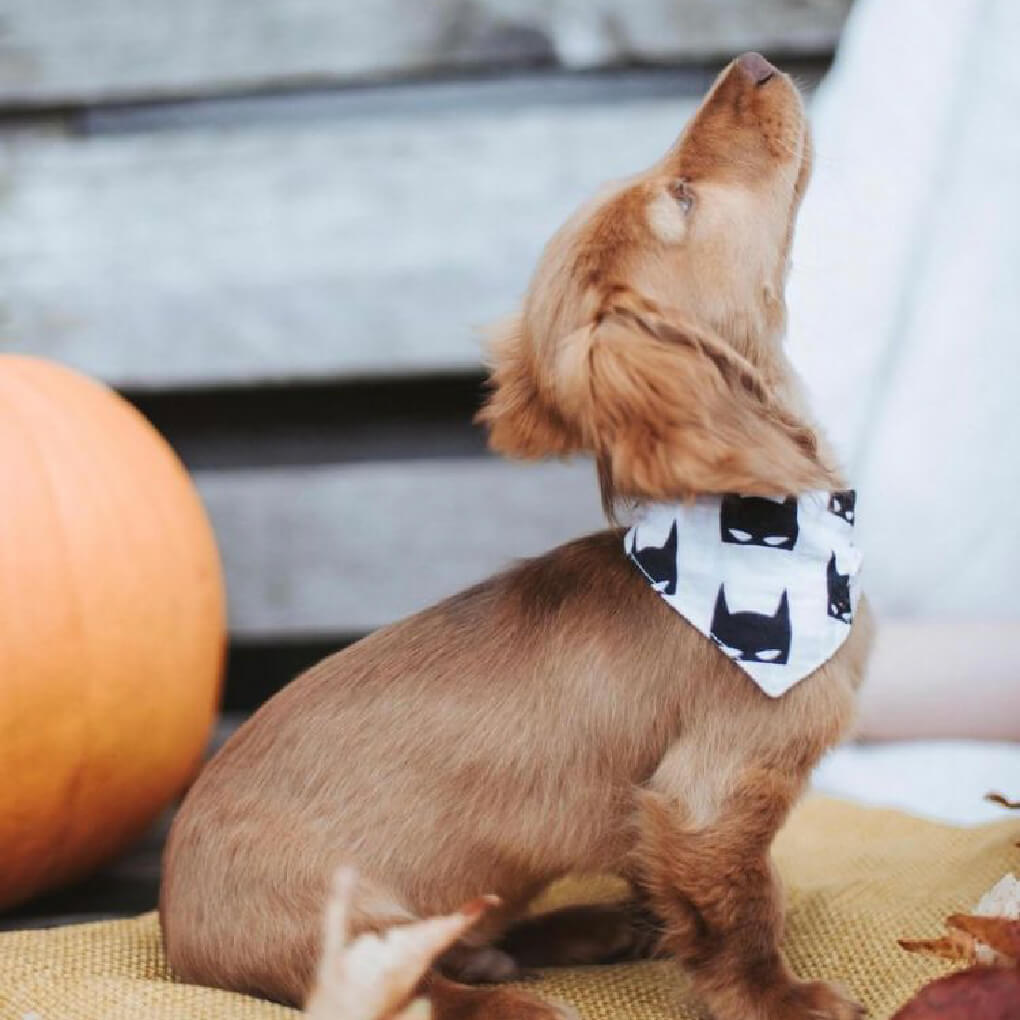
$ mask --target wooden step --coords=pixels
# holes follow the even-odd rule
[[[217,532],[226,571],[231,632],[237,638],[362,633],[427,606],[526,556],[538,554],[561,542],[604,526],[592,467],[586,462],[522,465],[492,460],[404,461],[333,466],[200,471],[194,475]]]

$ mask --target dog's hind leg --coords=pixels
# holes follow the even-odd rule
[[[572,906],[527,918],[512,925],[497,945],[524,968],[594,964],[643,959],[655,956],[662,936],[661,924],[642,901],[636,898],[614,903]]]
[[[509,986],[475,987],[455,982],[436,973],[432,973],[427,978],[423,987],[431,1000],[433,1020],[577,1020],[577,1011],[565,1004],[546,1001],[527,991]]]
[[[467,945],[461,940],[469,936],[484,915],[501,904],[496,896],[484,896],[466,904],[452,914],[386,926],[359,913],[355,874],[351,868],[337,869],[323,924],[323,943],[314,989],[306,1002],[309,1020],[373,1020],[404,1016],[407,1005],[425,994],[432,1000],[433,1015],[450,1020],[483,1020],[559,1020],[572,1015],[518,990],[475,989],[453,981],[438,972],[435,961],[453,950],[462,949],[469,964],[473,952],[479,961],[485,952],[498,953],[484,945]]]
[[[466,984],[487,983],[495,984],[525,979],[526,975],[516,958],[502,949],[489,945],[471,945],[461,942],[449,949],[437,962],[438,969],[447,977]]]

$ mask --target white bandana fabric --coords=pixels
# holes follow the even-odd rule
[[[779,697],[829,659],[846,640],[858,602],[861,555],[854,542],[855,491],[813,492],[779,501],[761,497],[732,494],[699,498],[690,504],[648,505],[625,536],[625,552],[664,600],[740,666],[768,696]]]

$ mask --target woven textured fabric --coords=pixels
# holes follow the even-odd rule
[[[896,944],[897,937],[922,937],[937,934],[947,913],[971,908],[985,890],[1020,863],[1015,819],[976,829],[958,829],[915,819],[896,812],[867,809],[828,799],[810,798],[798,808],[777,841],[774,855],[787,887],[788,912],[785,948],[793,969],[801,975],[842,981],[869,1009],[872,1020],[886,1018],[924,982],[942,971],[941,964],[904,953]],[[135,919],[0,936],[0,1018],[18,1020],[27,1015],[47,1020],[267,1020],[296,1016],[294,1011],[247,997],[175,983],[168,972],[154,913]],[[691,1001],[684,975],[668,961],[636,964],[551,970],[532,989],[574,1003],[586,1020],[704,1020],[706,1014]],[[566,882],[545,898],[545,905],[605,897],[609,885]]]

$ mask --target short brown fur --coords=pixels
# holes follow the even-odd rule
[[[768,849],[819,756],[847,730],[870,644],[871,623],[863,601],[848,639],[832,659],[778,700],[767,698],[736,665],[660,600],[624,557],[620,530],[610,530],[571,542],[390,627],[323,661],[278,694],[241,728],[199,777],[174,823],[166,856],[160,914],[171,964],[182,978],[300,1003],[308,994],[318,948],[321,909],[336,865],[350,862],[362,874],[352,929],[373,931],[451,909],[484,892],[503,900],[425,982],[440,1019],[550,1020],[564,1011],[515,988],[469,988],[461,982],[513,978],[520,964],[595,962],[665,952],[675,955],[718,1020],[847,1020],[858,1009],[829,984],[795,980],[781,958],[782,904]],[[777,494],[844,485],[820,436],[807,419],[780,343],[784,322],[783,289],[794,219],[811,164],[802,102],[780,73],[761,84],[744,58],[727,68],[674,148],[654,167],[583,209],[551,240],[519,315],[495,340],[492,396],[482,414],[496,450],[528,458],[591,451],[599,462],[606,500],[680,499],[714,491]],[[515,924],[531,900],[553,880],[568,873],[609,871],[628,878],[635,896],[617,909],[577,910]]]

